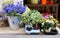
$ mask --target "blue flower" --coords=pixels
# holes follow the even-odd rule
[[[21,9],[18,9],[17,11],[20,15],[21,13]]]
[[[12,13],[12,10],[8,10],[8,14]]]
[[[26,6],[25,5],[22,9],[24,13],[26,9]]]
[[[12,21],[13,24],[16,24],[14,23],[16,22]]]
[[[9,10],[9,7],[6,7],[5,10]]]
[[[21,9],[22,7],[20,5],[16,5],[16,9]]]
[[[24,12],[25,12],[26,8],[26,6],[22,6],[24,7],[17,9],[17,12],[21,14]]]
[[[12,9],[13,11],[17,9],[16,8],[14,5],[11,7],[11,11]]]
[[[12,4],[9,4],[5,6],[6,7],[2,9],[8,14],[13,13],[14,13],[14,11],[17,13],[21,14],[25,12],[26,8],[26,6],[23,6],[23,8],[20,4],[23,2],[21,0],[20,3],[18,1],[16,5]]]
[[[20,4],[24,3],[22,2],[24,1],[20,1]]]
[[[4,16],[2,16],[2,20],[4,20]]]
[[[10,7],[10,4],[9,4],[7,5],[6,6],[6,7]]]
[[[18,1],[17,4],[20,4]]]

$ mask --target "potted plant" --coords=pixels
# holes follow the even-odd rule
[[[26,30],[31,31],[32,29],[30,20],[30,16],[28,15],[23,17],[24,20],[23,21],[25,24]]]
[[[17,30],[19,27],[18,22],[20,22],[18,18],[19,15],[20,17],[20,14],[24,13],[26,9],[26,6],[24,6],[22,7],[18,1],[16,5],[12,4],[14,3],[10,4],[5,5],[5,7],[3,4],[4,8],[3,6],[3,10],[4,10],[6,15],[8,16],[8,20],[10,28],[14,30]]]
[[[51,28],[51,32],[54,32],[54,34],[58,34],[58,32],[56,28],[58,24],[58,20],[54,18],[53,19],[53,15],[52,17],[51,15],[49,19],[55,22],[54,23],[54,24]]]
[[[32,29],[32,23],[30,22],[31,20],[30,13],[29,15],[30,9],[27,7],[25,12],[23,13],[21,17],[22,17],[21,22],[24,23],[25,23],[25,30],[31,31]]]
[[[54,18],[52,17],[54,16],[50,16],[49,19],[47,19],[44,23],[43,27],[44,33],[50,35],[54,35],[58,33],[57,29],[56,31],[56,26],[58,23],[58,21]]]
[[[37,10],[33,10],[32,14],[31,15],[31,20],[33,21],[31,21],[34,27],[33,26],[34,30],[38,30],[39,29],[38,22],[39,24],[42,23],[42,16]]]
[[[26,22],[27,21],[24,21],[26,16],[27,16],[30,11],[31,10],[27,7],[26,6],[26,10],[22,15],[21,13],[21,18],[20,22],[22,26],[24,26]]]

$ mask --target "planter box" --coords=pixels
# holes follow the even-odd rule
[[[40,29],[36,30],[34,30],[32,24],[31,27],[32,28],[29,32],[27,29],[27,27],[29,26],[25,25],[25,32],[28,34],[39,34],[40,33]]]

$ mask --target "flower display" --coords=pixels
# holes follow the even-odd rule
[[[26,6],[22,6],[20,4],[18,1],[16,5],[13,4],[8,4],[5,7],[3,7],[3,10],[5,11],[6,14],[8,14],[8,15],[17,15],[17,14],[21,14],[24,13],[26,9]],[[3,6],[4,6],[4,5]]]
[[[29,12],[30,14],[30,9],[27,7],[25,12],[21,15],[21,22],[22,22],[26,23],[31,20],[30,16]]]
[[[56,19],[53,16],[50,16],[47,20],[46,18],[44,19],[45,20],[42,25],[44,25],[42,26],[44,30],[48,30],[50,33],[51,29],[54,30],[55,30],[58,23],[58,20]],[[50,28],[52,28],[50,29]],[[49,29],[50,29],[50,30]]]
[[[53,15],[49,13],[42,13],[43,17],[47,19],[51,16]]]
[[[39,14],[41,13],[36,10],[33,10],[31,14],[32,23],[42,23],[43,21],[42,20],[43,18],[41,14]]]

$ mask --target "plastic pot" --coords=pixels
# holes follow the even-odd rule
[[[26,30],[31,31],[32,29],[32,27],[28,28],[30,27],[27,27]]]
[[[44,32],[45,35],[54,35],[58,34],[58,31],[56,30],[52,30],[49,32]]]

